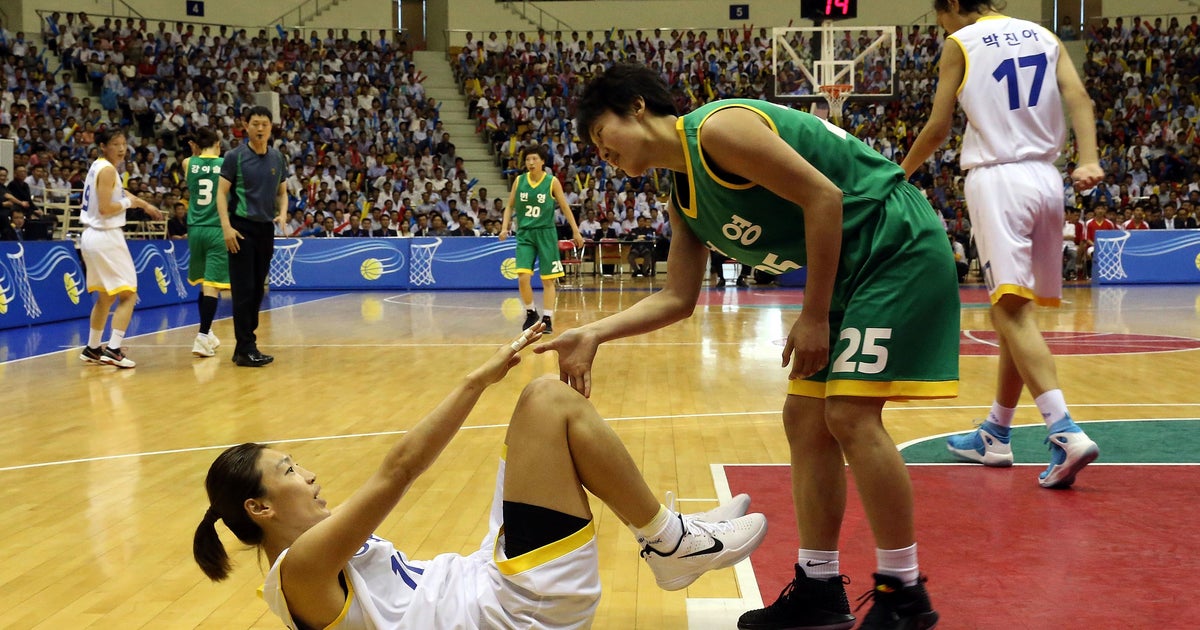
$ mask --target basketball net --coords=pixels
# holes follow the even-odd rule
[[[442,242],[442,238],[437,238],[429,243],[411,245],[411,267],[410,284],[418,286],[426,286],[436,284],[432,271],[432,263],[435,252]]]
[[[282,287],[295,285],[295,280],[293,274],[293,262],[297,251],[303,242],[296,238],[294,243],[283,245],[276,244],[269,266],[268,282],[270,286]]]
[[[7,255],[11,262],[14,273],[14,281],[24,305],[27,316],[32,319],[40,317],[42,313],[30,284],[29,277],[24,258],[24,249],[23,244],[19,244],[17,253]]]
[[[835,124],[840,125],[842,121],[842,116],[843,106],[853,90],[853,85],[843,84],[832,84],[828,85],[820,85],[819,90],[829,106],[830,116],[830,120]]]
[[[172,240],[169,247],[165,251],[164,257],[168,263],[168,268],[171,275],[171,282],[175,286],[177,295],[181,298],[187,298],[187,290],[183,283],[178,260],[176,258],[175,244]]]
[[[1096,238],[1093,261],[1094,265],[1094,275],[1101,280],[1113,280],[1126,279],[1127,275],[1123,268],[1123,248],[1132,232],[1127,232],[1115,238]]]

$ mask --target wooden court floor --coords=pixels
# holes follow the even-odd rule
[[[212,585],[191,560],[191,536],[207,505],[202,485],[208,465],[224,446],[245,441],[276,441],[318,476],[332,505],[357,487],[399,435],[445,394],[456,380],[517,332],[524,314],[513,292],[349,293],[264,313],[259,344],[277,360],[265,370],[237,369],[229,362],[230,342],[213,359],[197,360],[190,355],[193,326],[144,334],[126,344],[140,367],[127,371],[81,365],[76,348],[0,365],[4,401],[0,422],[0,628],[279,628],[280,624],[254,594],[265,569],[250,549],[233,553],[237,567],[230,581]],[[662,331],[602,346],[595,365],[593,402],[622,438],[654,489],[674,491],[687,511],[708,509],[718,494],[710,464],[785,463],[788,451],[778,417],[786,387],[778,355],[802,297],[796,289],[705,290],[694,317]],[[1200,287],[1068,288],[1063,309],[1041,311],[1042,328],[1055,333],[1060,380],[1077,419],[1197,418],[1196,370],[1200,335]],[[517,393],[531,378],[557,370],[553,357],[529,355],[504,383],[490,389],[439,462],[417,484],[378,532],[417,559],[448,551],[471,552],[484,535],[499,445]],[[638,557],[635,542],[611,512],[596,504],[604,591],[596,628],[687,628],[688,599],[739,597],[734,570],[711,573],[683,592],[662,592]],[[980,289],[964,289],[962,379],[959,399],[888,406],[884,419],[897,443],[971,427],[990,405],[996,360],[988,351],[988,317]],[[653,279],[593,283],[581,291],[560,291],[554,326],[560,330],[615,312],[647,296]],[[1038,422],[1037,412],[1024,399],[1017,423]],[[232,343],[232,323],[226,319],[215,324],[217,334]]]

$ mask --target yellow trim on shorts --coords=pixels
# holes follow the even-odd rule
[[[189,284],[194,285],[201,285],[208,287],[212,287],[220,289],[231,289],[230,283],[223,283],[205,280],[194,280],[188,279]]]
[[[136,293],[138,287],[134,286],[123,285],[112,290],[105,289],[103,286],[88,286],[87,291],[90,292],[104,292],[111,296],[115,296],[127,292]]]
[[[844,379],[833,380],[826,383],[799,379],[789,381],[788,394],[822,399],[834,396],[847,396],[901,400],[951,398],[958,396],[958,380],[938,381],[871,381]]]
[[[551,562],[583,547],[595,538],[595,529],[593,521],[589,521],[583,528],[568,536],[516,557],[505,560],[500,560],[500,540],[503,535],[504,527],[500,527],[500,534],[495,541],[493,554],[494,560],[501,574],[509,576],[519,574]]]
[[[1003,284],[996,287],[993,291],[990,297],[991,304],[994,305],[1005,295],[1014,295],[1024,299],[1033,301],[1040,306],[1057,307],[1061,305],[1061,299],[1057,298],[1043,297],[1035,295],[1031,289],[1019,285],[1009,284]]]
[[[534,274],[532,269],[518,268],[514,270],[514,273],[518,274],[526,274],[530,275]]]
[[[553,273],[548,275],[539,275],[543,280],[554,279],[565,276],[565,272],[561,272],[557,273]]]

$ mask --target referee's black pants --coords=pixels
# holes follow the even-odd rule
[[[274,248],[274,222],[251,221],[237,216],[230,216],[231,226],[243,236],[239,241],[239,252],[229,254],[229,270],[235,335],[236,339],[235,354],[244,354],[257,350],[255,331],[259,323],[259,312],[265,292],[265,285]]]

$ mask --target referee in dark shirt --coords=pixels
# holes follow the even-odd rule
[[[269,146],[272,124],[271,112],[265,107],[258,106],[248,109],[244,117],[247,142],[225,154],[218,185],[217,206],[229,255],[229,268],[236,344],[232,360],[239,366],[262,367],[274,361],[272,356],[262,354],[257,347],[255,334],[259,321],[259,313],[274,248],[274,221],[286,227],[288,204],[285,180],[286,163],[282,154]]]

